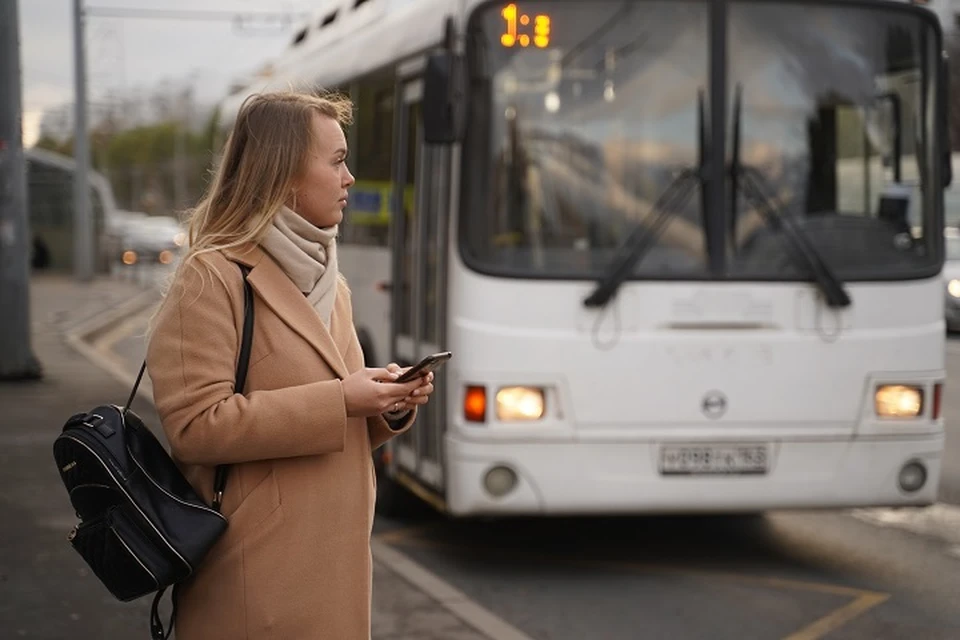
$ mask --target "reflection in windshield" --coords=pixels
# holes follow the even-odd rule
[[[730,86],[743,85],[742,162],[758,167],[780,201],[778,208],[797,219],[806,235],[820,248],[826,262],[844,277],[903,275],[932,263],[932,241],[937,237],[928,203],[933,189],[925,147],[932,138],[934,122],[924,119],[923,96],[934,76],[935,42],[922,22],[908,13],[831,5],[739,2],[730,4],[729,26]],[[731,227],[735,259],[731,268],[740,276],[798,276],[800,269],[782,260],[783,240],[765,229],[758,211],[740,198]],[[920,227],[920,238],[912,238],[910,227]]]
[[[650,211],[650,215],[657,215],[652,221],[644,220],[642,224],[638,224],[617,252],[615,256],[598,281],[595,289],[584,301],[585,307],[601,307],[607,304],[615,295],[618,288],[632,273],[636,265],[656,243],[664,226],[668,223],[675,211],[681,210],[697,186],[703,186],[703,177],[702,166],[682,171],[657,200]]]
[[[463,252],[467,264],[485,271],[511,275],[595,279],[606,272],[629,234],[654,223],[654,201],[685,167],[698,166],[698,96],[709,90],[710,39],[707,2],[602,0],[532,1],[519,5],[524,15],[550,14],[550,41],[535,45],[504,44],[504,22],[500,5],[488,5],[471,19],[468,44],[470,95],[464,171]],[[728,5],[728,103],[737,84],[743,87],[741,162],[756,168],[771,187],[771,206],[790,218],[838,280],[916,277],[937,266],[936,199],[931,144],[934,139],[937,45],[931,26],[910,12],[880,6],[732,1]],[[704,189],[673,214],[655,243],[631,269],[630,278],[809,279],[809,269],[787,258],[783,233],[765,224],[760,210],[743,198],[704,204]],[[712,260],[708,260],[705,227],[719,234],[720,225],[706,223],[720,217],[728,239],[711,236]],[[726,135],[727,163],[731,162],[730,130],[708,132],[708,143]]]
[[[475,36],[490,76],[475,81],[474,94],[490,94],[489,111],[471,115],[488,120],[489,130],[471,126],[471,132],[490,137],[488,143],[478,139],[467,142],[488,148],[488,156],[475,161],[493,167],[487,185],[477,186],[477,196],[469,200],[479,208],[470,218],[469,251],[477,258],[508,269],[554,274],[597,275],[605,269],[628,233],[654,220],[653,203],[683,168],[698,164],[698,93],[707,87],[706,7],[700,3],[603,1],[584,3],[525,3],[526,12],[535,13],[538,6],[549,7],[552,26],[550,49],[504,48],[499,41],[502,28],[500,12],[492,8],[478,24]],[[700,198],[694,197],[666,225],[656,245],[636,266],[637,273],[702,275],[706,264]]]

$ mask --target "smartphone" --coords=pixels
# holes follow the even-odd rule
[[[404,383],[409,382],[427,373],[437,369],[452,357],[452,352],[440,352],[426,357],[399,377],[395,382],[398,383]]]

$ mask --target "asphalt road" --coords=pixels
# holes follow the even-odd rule
[[[880,638],[957,639],[960,635],[960,612],[955,603],[960,584],[960,557],[953,555],[949,544],[900,530],[879,527],[840,513],[792,513],[753,518],[632,518],[484,520],[449,521],[433,514],[401,523],[380,518],[376,526],[381,538],[531,638],[556,640],[664,638],[703,639],[874,640]]]

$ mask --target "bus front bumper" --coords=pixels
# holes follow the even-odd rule
[[[463,440],[448,432],[447,438],[447,509],[453,515],[488,514],[593,514],[754,512],[779,509],[836,508],[883,506],[924,506],[937,500],[944,435],[820,440],[768,441],[767,472],[749,475],[664,475],[661,471],[661,447],[687,444],[668,442],[520,442],[482,443]],[[904,466],[918,462],[926,472],[923,485],[912,491],[903,490]],[[907,479],[917,482],[916,467],[911,467]]]

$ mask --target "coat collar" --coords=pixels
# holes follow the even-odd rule
[[[345,378],[350,374],[347,367],[331,333],[323,323],[316,311],[275,261],[256,244],[252,243],[240,247],[224,250],[225,256],[229,259],[252,268],[247,278],[253,289],[277,315],[316,350],[340,378]],[[342,301],[338,300],[333,314],[336,320],[341,320],[340,306]],[[331,318],[331,327],[335,319]]]

